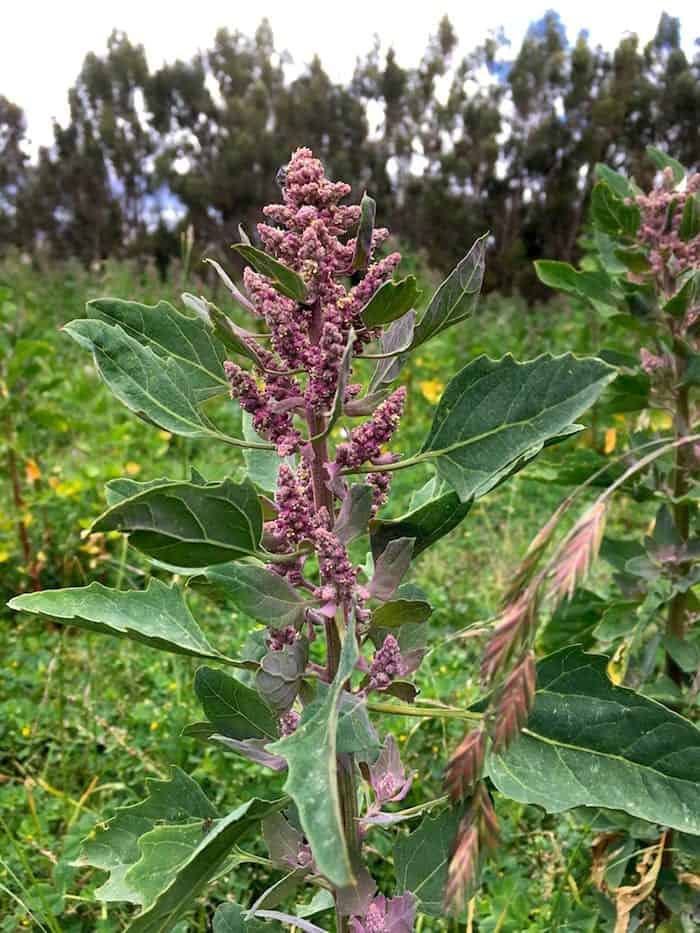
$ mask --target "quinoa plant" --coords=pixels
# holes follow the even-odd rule
[[[497,848],[497,793],[556,811],[586,805],[613,809],[700,835],[700,793],[693,776],[700,766],[700,735],[692,724],[649,699],[609,683],[603,658],[569,646],[535,663],[533,606],[523,606],[519,589],[487,646],[482,668],[485,699],[471,709],[421,702],[413,677],[426,651],[427,597],[406,579],[414,559],[467,518],[472,503],[522,469],[545,448],[580,431],[576,421],[617,374],[603,359],[544,355],[532,360],[474,358],[448,383],[420,451],[406,456],[391,443],[405,406],[406,388],[395,385],[412,352],[452,326],[466,326],[478,303],[487,239],[478,240],[417,315],[418,287],[413,276],[398,278],[399,254],[379,255],[388,231],[375,226],[375,203],[366,195],[359,206],[343,205],[351,187],[328,179],[308,149],[299,149],[280,173],[281,203],[266,207],[257,230],[262,249],[246,240],[234,247],[247,264],[240,288],[216,265],[234,303],[254,319],[249,330],[203,296],[183,295],[190,316],[161,301],[155,308],[111,298],[88,303],[88,318],[67,324],[67,333],[92,352],[98,372],[116,396],[147,423],[202,443],[242,449],[248,477],[213,483],[195,471],[189,481],[120,479],[107,484],[107,508],[93,529],[120,532],[151,562],[153,575],[144,590],[111,589],[100,584],[17,596],[12,608],[203,660],[193,684],[204,718],[184,732],[284,775],[284,794],[246,800],[222,815],[191,778],[175,768],[169,781],[152,783],[145,801],[124,809],[85,840],[81,862],[110,872],[99,896],[136,905],[129,931],[173,929],[209,884],[249,858],[270,868],[270,885],[260,897],[236,905],[217,887],[213,931],[274,930],[284,923],[309,932],[321,929],[310,918],[333,909],[337,931],[402,933],[412,930],[418,914],[436,917],[465,908],[486,853]],[[394,739],[380,728],[384,716],[450,718],[474,724],[446,769],[446,795],[401,807],[412,785]],[[213,646],[191,614],[185,595],[194,586],[217,587],[262,634],[246,657],[234,658]],[[392,474],[421,465],[432,473],[403,514],[385,517]],[[393,844],[394,881],[379,887],[369,868],[379,834]],[[228,393],[243,412],[240,436],[229,434],[212,399]],[[248,854],[238,843],[261,831],[270,858]],[[680,757],[669,756],[665,729],[672,732]],[[160,579],[167,571],[177,575],[171,586]]]

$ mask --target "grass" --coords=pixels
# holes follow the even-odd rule
[[[80,840],[98,820],[142,796],[147,777],[165,777],[172,763],[194,773],[214,802],[223,808],[256,793],[269,794],[280,780],[230,754],[223,754],[178,736],[199,714],[191,688],[195,662],[58,626],[52,628],[5,611],[1,617],[0,756],[0,930],[115,931],[122,928],[129,911],[116,907],[107,914],[93,896],[104,874],[74,867]],[[241,473],[241,459],[226,449],[207,449],[142,424],[109,395],[84,352],[59,331],[62,324],[81,315],[85,300],[107,294],[152,302],[162,297],[178,303],[182,275],[162,285],[150,270],[108,263],[88,273],[75,265],[40,270],[14,262],[0,268],[0,324],[2,337],[3,457],[15,461],[19,498],[9,471],[0,476],[0,497],[10,506],[0,520],[1,602],[37,581],[44,587],[79,585],[95,578],[117,586],[142,585],[147,567],[117,539],[84,533],[103,506],[102,485],[117,476],[186,478],[194,465],[210,480]],[[525,472],[480,502],[456,531],[422,556],[412,574],[436,607],[429,624],[431,650],[417,678],[423,696],[463,705],[477,696],[478,623],[492,616],[508,578],[534,532],[556,506],[565,490],[533,481]],[[558,818],[499,799],[505,845],[497,860],[487,868],[484,888],[474,904],[474,931],[603,930],[589,879],[588,830],[584,818]],[[482,352],[497,357],[509,351],[523,360],[544,352],[590,351],[588,321],[560,304],[529,308],[517,299],[487,298],[477,316],[423,348],[404,376],[411,398],[395,449],[414,451],[426,431],[444,384],[462,365]],[[441,770],[460,733],[459,723],[392,718],[384,724],[396,733],[407,765],[418,773],[407,806],[440,794]],[[217,645],[230,654],[241,648],[252,626],[231,609],[195,597],[197,614]],[[263,889],[264,869],[244,864],[215,888],[215,898],[230,893],[249,904]],[[394,484],[396,514],[428,474],[398,472]],[[208,930],[210,897],[178,925],[180,931]],[[376,834],[375,867],[379,878],[392,857],[390,839]],[[418,930],[455,930],[446,920],[420,917]],[[252,841],[250,851],[265,853]]]

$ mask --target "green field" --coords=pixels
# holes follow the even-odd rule
[[[2,663],[0,695],[0,930],[117,931],[128,914],[115,907],[108,916],[93,896],[105,875],[73,866],[81,841],[101,815],[142,797],[146,778],[166,776],[171,763],[193,773],[214,802],[230,805],[255,793],[269,794],[282,781],[230,754],[215,751],[179,734],[199,713],[190,687],[196,663],[63,627],[48,628],[37,620],[0,610]],[[191,443],[141,423],[119,405],[100,382],[88,357],[59,328],[80,315],[85,301],[105,294],[155,303],[160,297],[180,305],[179,293],[209,287],[176,273],[162,285],[153,271],[109,262],[87,274],[78,264],[39,269],[14,260],[0,267],[0,447],[7,469],[0,470],[0,602],[35,584],[48,588],[99,580],[115,586],[142,585],[149,568],[117,538],[84,533],[103,507],[103,484],[117,476],[186,478],[194,466],[210,480],[240,473],[239,455]],[[594,416],[594,426],[479,502],[461,526],[418,560],[412,579],[426,590],[436,610],[429,623],[431,651],[417,676],[423,698],[464,705],[478,696],[479,624],[493,615],[511,574],[531,538],[568,490],[545,483],[547,458],[565,459],[575,446],[614,444],[613,425]],[[610,916],[590,880],[592,828],[576,812],[559,818],[497,798],[506,843],[485,872],[485,884],[473,907],[475,931],[598,930]],[[486,296],[476,317],[432,342],[403,375],[411,398],[394,450],[414,450],[425,433],[444,383],[460,366],[481,353],[527,359],[544,352],[594,352],[600,339],[585,314],[558,302],[532,308],[516,298]],[[462,730],[443,721],[395,719],[385,724],[397,735],[407,765],[418,773],[407,806],[440,795],[442,769]],[[207,931],[212,906],[231,893],[245,905],[259,895],[267,869],[261,864],[245,863],[219,881],[178,930]],[[256,625],[226,606],[194,595],[218,646],[232,655]],[[395,483],[397,513],[428,474],[398,473]],[[618,511],[613,521],[624,531],[644,528],[645,510]],[[374,868],[378,877],[392,856],[388,836],[375,835]],[[464,929],[464,924],[421,917],[417,930]],[[263,857],[263,847],[246,839],[243,849]],[[230,401],[223,406],[235,422],[237,409]],[[413,261],[419,275],[431,278],[419,262]]]

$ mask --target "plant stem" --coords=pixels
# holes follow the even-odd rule
[[[357,818],[357,794],[354,759],[351,755],[339,756],[336,762],[337,786],[345,841],[351,866],[359,868],[361,860],[359,829]],[[308,408],[307,413],[307,422],[313,455],[311,478],[316,513],[325,508],[332,523],[335,517],[333,492],[327,487],[325,472],[329,458],[326,434],[326,418]],[[326,623],[327,675],[330,683],[337,673],[341,650],[340,630],[343,626],[347,632],[347,607],[343,607]],[[320,304],[315,302],[312,314],[311,337],[317,344],[320,339],[322,324]],[[338,933],[348,933],[350,920],[336,906],[336,925]]]
[[[686,546],[689,538],[690,514],[689,504],[684,499],[688,490],[689,450],[686,445],[676,447],[673,477],[673,518],[676,531],[682,542],[682,547]],[[666,630],[669,636],[681,639],[685,637],[687,609],[687,593],[676,592],[669,603]],[[678,390],[674,426],[674,432],[677,439],[689,433],[690,426],[689,387],[683,384]],[[666,668],[668,676],[677,684],[683,683],[683,672],[676,662],[667,652],[666,657]],[[680,565],[681,574],[688,569],[687,565]]]

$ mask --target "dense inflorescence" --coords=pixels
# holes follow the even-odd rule
[[[278,455],[287,459],[279,466],[274,501],[275,516],[265,524],[265,544],[277,558],[269,567],[314,600],[305,615],[306,627],[292,626],[270,630],[265,642],[270,652],[292,651],[301,637],[314,638],[317,626],[333,627],[337,616],[344,625],[353,613],[360,627],[359,640],[366,640],[368,586],[360,584],[361,573],[336,529],[336,519],[348,490],[345,474],[363,467],[372,492],[371,515],[375,515],[387,500],[391,477],[381,469],[398,458],[385,449],[398,427],[407,394],[403,387],[365,407],[366,419],[340,438],[333,453],[329,448],[330,416],[342,384],[343,402],[357,401],[362,385],[349,383],[353,359],[378,333],[362,324],[361,311],[380,286],[391,277],[401,258],[397,252],[379,259],[375,253],[389,234],[384,228],[373,228],[365,269],[354,268],[357,244],[353,234],[361,218],[361,207],[339,203],[351,192],[348,185],[326,179],[322,166],[307,149],[299,149],[282,174],[282,203],[264,208],[266,222],[257,226],[265,251],[304,279],[306,299],[300,303],[280,293],[267,277],[246,267],[243,281],[253,307],[269,337],[269,350],[255,342],[255,362],[249,370],[231,361],[224,364],[232,395],[250,416],[256,433],[275,445]],[[411,895],[387,900],[372,885],[350,921],[355,931],[412,930],[416,904]],[[416,669],[423,653],[415,652],[404,660],[397,639],[390,633],[368,661],[362,658],[358,665],[366,674],[361,693],[386,690],[397,677]],[[375,799],[365,816],[377,816],[384,804],[401,800],[411,787],[412,775],[406,776],[396,745],[391,738],[370,773]],[[300,711],[291,706],[279,718],[281,736],[291,735],[299,726]],[[330,655],[325,669],[317,668],[322,679],[334,676]]]

